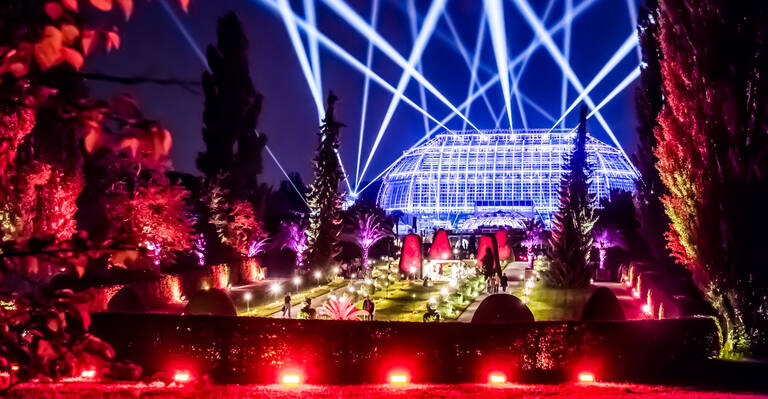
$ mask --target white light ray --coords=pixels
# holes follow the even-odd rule
[[[503,6],[500,0],[484,0],[484,4],[485,12],[488,16],[488,24],[496,62],[507,113],[510,127],[512,129],[511,102],[511,97],[509,81],[509,72],[506,67],[508,60],[506,38],[506,33]]]
[[[637,31],[638,16],[637,5],[635,0],[626,0],[628,13],[629,15],[631,25],[634,31]],[[638,61],[642,63],[642,50],[639,45],[636,49],[637,49],[637,53]]]
[[[362,102],[360,123],[359,130],[359,139],[357,156],[355,182],[359,177],[360,163],[361,159],[366,117],[370,83],[370,76],[366,73],[364,80],[363,100]],[[375,28],[377,23],[379,8],[379,0],[373,0],[371,18],[371,26]],[[366,57],[366,69],[370,70],[373,54],[373,43],[369,40],[368,43]]]
[[[268,145],[265,145],[265,148],[270,156],[283,174],[301,199],[307,206],[309,209],[309,205],[308,203],[300,191],[296,186],[292,180],[269,147]]]
[[[604,99],[588,114],[588,118],[593,116],[597,114],[601,108],[609,102],[628,86],[635,80],[640,76],[641,72],[640,66],[638,66],[630,72]]]
[[[552,122],[554,122],[555,118],[550,114],[546,112],[546,111],[524,94],[521,93],[524,101],[535,110]]]
[[[417,15],[414,0],[407,0],[407,11],[411,36],[412,40],[416,40],[418,35],[417,20]],[[427,104],[424,86],[419,85],[419,95],[421,106],[426,110],[427,108]],[[425,132],[429,131],[429,119],[423,114],[423,120],[425,128]],[[420,61],[416,66],[419,73],[423,74],[422,64]]]
[[[351,8],[346,3],[341,0],[324,0],[322,1],[341,17],[362,35],[372,40],[377,47],[381,51],[402,68],[429,91],[433,95],[450,109],[454,113],[465,119],[459,110],[430,82],[421,74],[408,64],[407,60],[400,55],[384,38],[369,25]],[[468,124],[475,130],[479,130],[472,122],[468,120]]]
[[[325,115],[325,112],[321,93],[315,83],[315,78],[295,22],[292,17],[293,12],[287,0],[277,0],[277,6],[279,13],[288,33],[301,67],[303,73],[309,87],[318,112],[318,120],[321,122]]]
[[[477,71],[479,63],[479,57],[481,53],[482,43],[484,39],[485,25],[485,12],[481,13],[481,15],[475,47],[475,51],[473,59],[471,61],[467,51],[462,42],[448,11],[447,9],[443,15],[444,18],[455,43],[455,47],[465,61],[470,73],[470,80],[467,97],[470,96],[473,88],[477,83]],[[490,113],[495,118],[493,110],[485,93],[483,97]],[[464,116],[469,119],[470,107],[467,107]],[[467,121],[463,121],[463,126],[462,130],[466,130]]]
[[[415,41],[407,62],[406,67],[401,76],[397,86],[397,91],[402,93],[406,88],[411,77],[410,71],[418,72],[414,70],[414,65],[419,62],[429,40],[436,26],[441,13],[445,6],[447,0],[434,0],[431,5],[424,20],[422,27]],[[377,134],[370,152],[356,185],[359,185],[360,181],[364,176],[385,132],[388,127],[395,110],[400,100],[398,96],[393,96]]]
[[[587,86],[565,111],[555,123],[550,130],[551,131],[559,124],[564,121],[567,115],[604,79],[629,52],[638,45],[638,40],[637,33],[633,31],[621,46],[604,65]]]
[[[551,35],[562,29],[567,22],[574,19],[594,4],[598,0],[585,0],[574,8],[573,14],[563,18],[547,32]],[[509,69],[513,68],[534,52],[542,43],[542,42],[537,36],[531,42],[526,49],[512,60],[509,64]],[[478,97],[500,80],[499,75],[497,74],[481,86],[472,96],[459,106],[459,109],[464,109]],[[430,132],[417,142],[414,146],[420,144],[439,129],[439,127],[433,127]],[[447,115],[441,121],[442,125],[448,122],[457,114],[452,113]]]
[[[580,93],[585,90],[583,86],[555,44],[551,37],[526,0],[513,0],[526,20],[542,41],[545,47],[556,62],[566,74],[570,82]],[[630,165],[635,169],[631,161],[605,120],[599,112],[594,113],[596,118]],[[589,96],[585,95],[584,100],[590,108],[594,109],[595,105]]]
[[[299,28],[308,32],[316,35],[320,44],[350,66],[371,79],[383,88],[397,96],[403,101],[410,106],[421,113],[426,115],[439,126],[447,130],[445,125],[402,93],[398,92],[394,87],[350,54],[335,42],[300,18],[299,16],[294,14],[293,18]],[[258,1],[267,6],[273,11],[277,12],[277,7],[269,0],[251,0]]]
[[[564,56],[567,62],[570,62],[571,42],[572,23],[568,23],[564,31],[564,42],[563,46],[564,50]],[[561,106],[560,111],[561,115],[566,114],[565,109],[567,100],[568,86],[568,80],[563,72],[561,83]],[[565,14],[567,15],[572,12],[573,4],[573,0],[565,0]],[[565,128],[565,121],[564,118],[560,120],[560,128]]]
[[[310,55],[311,66],[314,76],[315,82],[318,92],[322,93],[321,65],[320,64],[318,43],[316,37],[313,35],[308,35],[308,44]],[[304,0],[303,3],[306,20],[314,26],[317,26],[314,0]]]

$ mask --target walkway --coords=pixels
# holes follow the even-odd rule
[[[475,312],[484,299],[490,295],[485,290],[478,295],[456,320],[456,321],[470,323]],[[527,262],[510,262],[503,271],[507,276],[520,275],[524,273]],[[517,278],[515,280],[509,279],[508,286],[506,292],[509,293],[514,292],[523,282]]]
[[[334,295],[338,297],[345,293],[349,292],[349,287],[353,287],[357,291],[364,282],[364,280],[352,280],[346,285],[312,299],[312,307],[316,309],[322,304],[326,302],[331,295]],[[302,302],[291,307],[291,318],[297,318],[300,310],[304,307],[304,303]],[[282,311],[278,311],[266,317],[275,318],[283,318],[283,314]]]

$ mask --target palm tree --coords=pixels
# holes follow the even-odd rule
[[[382,218],[377,213],[371,212],[359,211],[354,217],[353,223],[349,226],[349,230],[345,235],[346,239],[355,243],[362,249],[362,263],[365,270],[369,272],[368,256],[369,250],[375,243],[384,238],[392,236],[391,227],[383,222]]]
[[[352,298],[343,294],[340,298],[332,296],[329,299],[321,308],[319,308],[317,313],[332,320],[350,320],[359,321],[360,317],[364,317],[368,315],[367,311],[357,309],[352,302]]]
[[[296,254],[297,266],[301,269],[304,253],[307,247],[307,228],[305,219],[298,220],[293,220],[283,223],[281,230],[279,231],[275,241],[281,248],[286,248],[291,250]]]
[[[607,248],[620,247],[624,248],[626,244],[625,243],[624,237],[620,230],[609,227],[598,227],[593,230],[594,238],[594,246],[599,250],[599,269],[603,269],[606,257]]]
[[[539,219],[533,218],[528,220],[523,221],[525,237],[522,243],[527,248],[527,257],[529,264],[528,268],[533,269],[533,261],[534,255],[533,248],[543,242],[544,238],[544,232],[545,228],[544,223]]]

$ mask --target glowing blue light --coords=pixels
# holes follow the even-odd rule
[[[606,104],[610,101],[630,84],[640,76],[641,72],[640,65],[634,69],[602,100],[588,115],[588,117],[592,117],[594,115]]]
[[[403,154],[383,178],[378,197],[379,205],[388,212],[399,211],[418,219],[420,228],[427,231],[436,226],[459,229],[463,225],[472,225],[471,219],[493,212],[504,213],[519,222],[537,214],[547,223],[559,207],[560,178],[567,169],[567,156],[572,152],[575,136],[569,130],[528,129],[511,131],[505,130],[446,132],[437,135],[426,143]],[[594,168],[589,190],[599,199],[607,198],[613,189],[633,191],[636,174],[616,148],[588,136],[587,145],[588,160]]]

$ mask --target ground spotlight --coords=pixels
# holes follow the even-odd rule
[[[506,377],[507,376],[502,373],[498,372],[493,372],[489,374],[488,378],[488,382],[492,384],[503,384],[507,382]]]
[[[186,370],[178,370],[174,373],[173,380],[174,382],[178,384],[183,384],[188,383],[192,381],[192,375],[190,371]]]
[[[595,382],[596,380],[594,373],[590,371],[581,371],[577,376],[578,381],[582,383],[586,383]]]

